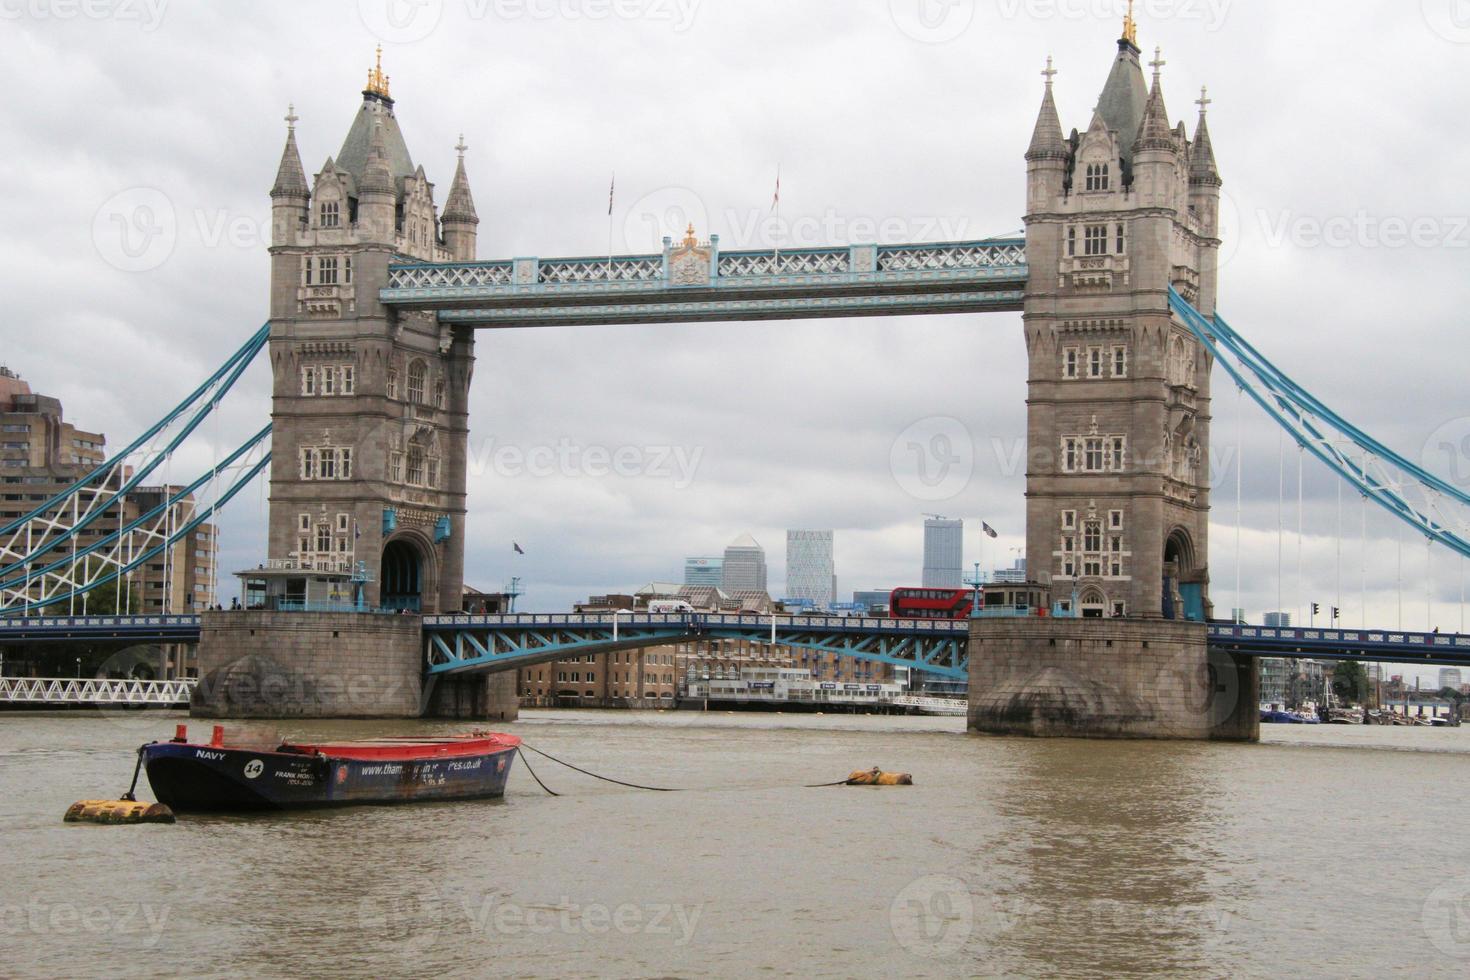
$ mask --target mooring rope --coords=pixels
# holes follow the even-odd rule
[[[523,763],[527,771],[542,789],[553,797],[562,795],[550,789],[539,777],[534,771],[524,753],[519,746],[516,751]]]
[[[555,762],[575,771],[594,778],[630,788],[660,792],[675,792],[680,790],[676,789],[643,785],[627,782],[600,775],[581,768],[542,751],[523,742],[520,747],[535,752],[551,761]]]
[[[127,802],[136,802],[135,792],[143,761],[143,753],[147,744],[140,746],[137,751],[135,769],[130,787],[126,793],[122,795],[120,799]]]

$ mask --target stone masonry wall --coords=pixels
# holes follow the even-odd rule
[[[1206,628],[1201,624],[1162,621],[1053,619],[977,620],[971,629],[969,729],[975,732],[1046,737],[1255,740],[1259,737],[1257,669],[1253,660],[1207,651]]]
[[[219,718],[410,718],[422,715],[421,681],[423,659],[419,617],[344,613],[283,613],[262,611],[204,613],[199,658],[201,680],[190,708],[192,716]]]

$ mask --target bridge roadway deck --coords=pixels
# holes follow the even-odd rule
[[[1024,239],[1011,238],[980,241],[721,252],[717,236],[707,243],[666,244],[662,253],[582,258],[518,258],[484,262],[399,264],[389,267],[389,285],[378,292],[381,303],[398,308],[436,311],[441,323],[491,327],[813,318],[1022,310],[1028,274]]]
[[[453,673],[523,666],[569,656],[676,643],[705,637],[771,642],[772,616],[703,614],[580,615],[534,614],[483,616],[452,614],[422,617],[428,673]],[[901,620],[861,617],[777,617],[774,634],[777,643],[890,663],[962,679],[967,663],[968,621]],[[1365,629],[1274,628],[1211,623],[1208,637],[1213,648],[1253,656],[1470,666],[1470,635]],[[24,617],[0,618],[0,650],[13,644],[67,642],[197,643],[200,635],[200,615],[148,615],[140,616]]]

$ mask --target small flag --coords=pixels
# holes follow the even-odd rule
[[[513,547],[514,553],[524,555],[525,553],[519,544],[513,541]]]
[[[994,539],[998,538],[998,533],[987,523],[982,522],[982,527],[985,534],[991,538]]]
[[[615,186],[615,171],[610,182],[608,210],[608,214],[610,217],[613,213]]]
[[[354,539],[360,538],[361,534],[360,526],[358,522],[354,520]]]
[[[780,165],[778,165],[775,188],[772,205],[772,211],[779,209],[780,203]]]

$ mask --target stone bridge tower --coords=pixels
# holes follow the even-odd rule
[[[1207,315],[1214,312],[1218,262],[1220,185],[1201,99],[1195,139],[1168,119],[1161,80],[1162,58],[1154,59],[1152,85],[1146,84],[1131,13],[1112,68],[1086,131],[1063,137],[1048,64],[1042,106],[1028,152],[1027,247],[1029,274],[1024,319],[1029,358],[1028,565],[1078,617],[975,620],[970,631],[969,728],[979,732],[1044,736],[1252,740],[1258,737],[1258,677],[1254,660],[1208,646],[1208,563],[1210,359],[1171,312],[1168,291],[1172,285]]]
[[[296,144],[294,112],[288,116],[288,134],[272,197],[270,358],[274,377],[269,559],[281,572],[301,570],[335,573],[332,594],[351,599],[357,587],[344,575],[361,566],[367,572],[366,605],[435,611],[461,608],[465,531],[467,410],[473,359],[473,331],[439,326],[432,314],[400,316],[377,301],[391,262],[475,260],[477,219],[462,155],[441,215],[423,167],[414,165],[400,128],[379,54],[342,147],[308,183]]]
[[[1193,141],[1182,122],[1172,127],[1165,105],[1159,56],[1152,63],[1152,85],[1146,84],[1133,19],[1129,17],[1109,76],[1085,132],[1064,137],[1053,96],[1050,62],[1042,105],[1028,152],[1027,249],[1030,272],[1024,319],[1029,358],[1028,554],[1033,571],[1049,573],[1054,600],[1079,607],[1084,616],[1204,620],[1210,613],[1208,562],[1210,358],[1169,310],[1168,288],[1172,285],[1208,316],[1216,304],[1221,184],[1205,119],[1204,97]]]

